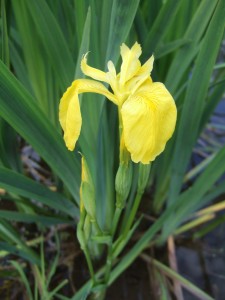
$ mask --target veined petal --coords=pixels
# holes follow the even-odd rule
[[[151,80],[150,75],[153,68],[154,58],[153,54],[145,63],[146,64],[142,65],[138,72],[135,75],[129,82],[129,89],[133,94],[149,77]]]
[[[89,54],[87,54],[85,55],[84,55],[81,61],[81,69],[82,71],[85,75],[90,77],[96,80],[103,81],[108,83],[106,75],[106,73],[98,69],[92,67],[87,64],[87,56]]]
[[[122,44],[121,49],[122,62],[120,76],[120,84],[123,85],[136,74],[139,70],[141,66],[139,59],[138,59],[142,52],[141,50],[141,46],[136,42],[130,50],[125,44]]]
[[[118,84],[116,70],[114,65],[112,61],[108,61],[108,65],[107,63],[108,69],[109,70],[106,74],[107,77],[107,81],[110,85],[114,93],[116,93],[118,90]]]
[[[173,134],[175,126],[177,113],[175,104],[173,98],[162,83],[153,83],[148,85],[148,89],[145,87],[139,90],[126,101],[124,103],[121,110],[123,125],[125,145],[131,154],[131,157],[134,162],[140,162],[146,164],[153,160],[164,150],[166,143]]]
[[[67,147],[71,152],[75,147],[76,141],[77,141],[80,134],[81,127],[82,121],[79,102],[78,97],[78,92],[76,89],[76,84],[73,84],[72,86],[68,88],[61,99],[59,109],[59,120],[64,132],[64,139]]]
[[[82,120],[81,118],[80,107],[79,103],[78,94],[88,92],[97,93],[103,95],[116,104],[117,104],[117,100],[113,94],[109,92],[105,86],[99,82],[93,80],[87,79],[80,79],[74,81],[64,94],[60,101],[59,112],[59,120],[64,132],[64,138],[67,148],[72,151],[75,147],[75,145],[80,134]]]

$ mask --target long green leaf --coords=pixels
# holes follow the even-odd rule
[[[59,224],[74,224],[72,221],[64,218],[56,217],[52,217],[40,215],[35,215],[26,213],[22,213],[14,211],[1,210],[0,213],[0,218],[3,219],[10,221],[24,222],[27,223],[39,223],[43,225],[48,226]]]
[[[166,85],[171,93],[174,95],[176,101],[181,99],[182,104],[184,100],[184,91],[179,99],[176,95],[181,90],[187,91],[186,90],[188,80],[191,73],[192,62],[201,47],[201,40],[202,36],[206,30],[215,8],[217,1],[205,0],[200,3],[197,10],[192,18],[183,38],[192,41],[191,43],[179,49],[172,61],[166,77]],[[169,186],[172,174],[171,161],[172,163],[171,157],[174,157],[174,145],[176,141],[176,132],[168,144],[165,151],[157,161],[155,165],[156,175],[156,194],[154,204],[156,211],[159,211],[166,199],[168,194]],[[180,111],[182,110],[178,109],[178,122],[179,124]],[[180,81],[183,84],[180,86]],[[183,81],[180,80],[184,77]]]
[[[83,55],[87,53],[89,49],[90,41],[91,20],[91,11],[89,7],[86,18],[84,25],[83,32],[83,38],[82,38],[78,56],[77,61],[75,73],[75,78],[80,78],[84,76],[81,70],[80,63]]]
[[[26,250],[18,248],[18,247],[9,244],[4,242],[0,242],[0,247],[1,249],[6,251],[10,253],[11,254],[17,255],[29,261],[33,264],[35,264],[40,265],[40,261],[37,255],[36,256],[32,254],[30,253],[32,252],[27,252]]]
[[[183,38],[192,41],[192,43],[180,49],[173,60],[170,68],[166,78],[166,84],[171,92],[174,93],[179,86],[180,81],[182,77],[190,66],[199,49],[199,42],[206,29],[214,11],[218,1],[205,0],[200,3],[199,7],[191,21]]]
[[[131,1],[127,0],[119,1],[121,0],[114,0],[112,6],[110,22],[110,27],[108,37],[106,61],[112,60],[115,64],[119,56],[119,47],[121,43],[126,41],[127,36],[129,32],[137,10],[139,4],[139,0],[135,0]]]
[[[34,148],[51,167],[64,182],[78,203],[80,172],[78,160],[73,154],[68,152],[63,142],[62,138],[51,124],[37,105],[32,97],[23,87],[3,64],[4,63],[0,62],[0,116],[6,120],[27,142],[31,144]]]
[[[218,1],[218,4],[214,13],[205,37],[203,41],[201,49],[196,61],[192,76],[188,86],[178,130],[178,137],[177,135],[175,150],[173,158],[173,165],[172,170],[173,176],[171,182],[169,201],[171,202],[175,201],[181,187],[183,178],[191,153],[192,148],[195,144],[198,133],[199,133],[200,117],[202,115],[211,75],[216,59],[221,41],[223,36],[225,24],[224,26],[223,16],[225,15],[225,1]]]
[[[145,59],[150,56],[162,41],[163,38],[166,33],[176,14],[182,1],[178,0],[173,0],[175,1],[166,1],[161,7],[159,14],[158,14],[156,19],[147,36],[145,40],[144,47],[144,51],[143,55]]]
[[[48,188],[41,184],[22,175],[8,169],[0,167],[0,187],[5,189],[9,192],[38,201],[50,207],[65,213],[73,217],[78,217],[78,211],[76,206],[68,200],[66,199],[60,194],[56,192],[53,192]]]
[[[2,23],[1,34],[1,47],[2,45],[1,52],[1,58],[4,63],[8,66],[9,66],[9,45],[8,40],[7,23],[6,17],[5,4],[5,0],[1,0],[1,19]]]
[[[55,75],[57,73],[60,79],[60,83],[62,83],[62,90],[66,89],[66,88],[70,83],[73,78],[74,71],[75,69],[75,65],[62,32],[55,18],[47,4],[47,2],[42,0],[37,1],[33,0],[25,1],[25,2],[36,26],[36,28],[40,36],[43,46],[44,47],[50,63],[55,71]],[[13,1],[13,5],[18,5],[14,8],[19,10],[20,5],[17,1]]]
[[[190,214],[207,203],[211,199],[208,197],[203,197],[211,188],[225,171],[225,163],[224,165],[225,157],[225,147],[223,147],[218,153],[208,166],[207,166],[205,170],[199,177],[193,185],[193,186],[183,193],[178,197],[178,201],[180,204],[178,208],[174,211],[174,215],[173,217],[164,229],[164,231],[162,235],[162,239],[166,239],[170,233],[178,227],[182,221],[186,219]]]
[[[8,251],[12,253],[17,254],[24,258],[29,260],[34,263],[40,264],[39,258],[35,252],[29,247],[27,246],[21,238],[20,234],[15,230],[11,224],[4,220],[0,219],[0,234],[1,240],[5,240],[7,242],[0,242],[0,249]]]
[[[22,267],[18,262],[14,260],[15,261],[11,261],[11,263],[17,271],[19,273],[20,277],[26,288],[26,290],[28,294],[30,300],[33,300],[33,296],[31,291],[31,287],[29,282]]]
[[[176,50],[180,47],[188,45],[191,41],[186,39],[179,39],[165,44],[160,46],[157,48],[156,48],[154,56],[157,60],[158,59]]]

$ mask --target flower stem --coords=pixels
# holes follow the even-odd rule
[[[87,248],[84,248],[83,251],[84,252],[88,267],[91,277],[93,283],[93,287],[96,283],[96,282],[94,270],[93,266],[89,252]]]
[[[112,268],[113,258],[113,239],[116,232],[117,227],[120,217],[122,210],[122,208],[118,207],[116,207],[116,208],[113,219],[111,233],[111,241],[109,245],[108,246],[108,253],[106,261],[106,265],[105,278],[104,280],[106,284],[109,280],[110,274]]]
[[[113,218],[112,227],[111,234],[112,238],[112,240],[114,236],[116,231],[119,220],[122,210],[120,207],[116,207],[115,213]]]
[[[142,198],[143,192],[140,192],[138,191],[135,198],[134,203],[133,205],[127,221],[125,228],[123,232],[123,235],[126,236],[131,227],[135,217],[140,204],[140,202]]]

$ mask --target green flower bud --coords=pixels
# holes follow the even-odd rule
[[[83,251],[86,247],[86,241],[83,230],[82,225],[83,225],[80,221],[77,226],[77,238],[80,244],[82,250],[83,248]]]
[[[151,164],[144,164],[140,163],[139,165],[139,169],[138,184],[138,190],[137,188],[138,193],[143,194],[146,187],[147,186],[150,173],[151,168]]]
[[[90,216],[88,215],[87,214],[84,222],[83,230],[86,242],[87,241],[90,239],[91,233],[91,225]]]
[[[87,165],[86,161],[83,156],[82,159],[82,172],[81,177],[80,196],[81,200],[80,200],[84,207],[84,208],[89,216],[94,220],[96,219],[96,210],[95,195],[95,191],[92,179]]]
[[[117,196],[116,205],[117,207],[122,208],[124,207],[126,200],[129,194],[132,182],[132,164],[130,160],[128,163],[121,163],[117,172],[115,182],[115,187]]]

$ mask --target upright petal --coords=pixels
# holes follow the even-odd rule
[[[92,67],[87,64],[87,55],[88,54],[84,55],[81,61],[81,69],[82,71],[85,75],[90,77],[96,80],[107,82],[107,80],[106,73],[98,69]]]
[[[133,93],[148,79],[150,78],[150,75],[153,68],[154,58],[153,54],[145,63],[146,64],[142,65],[138,72],[135,75],[127,84],[126,87]]]
[[[128,150],[131,154],[131,157],[134,162],[140,162],[146,164],[153,160],[164,150],[166,143],[173,134],[175,126],[177,113],[175,104],[173,98],[162,83],[153,83],[146,85],[141,89],[140,89],[126,101],[124,103],[121,110],[122,116],[124,135],[125,144]]]
[[[118,83],[116,71],[115,67],[112,61],[108,61],[108,65],[107,63],[108,69],[109,70],[106,74],[107,78],[107,81],[110,85],[115,95],[117,93],[118,89]]]
[[[88,92],[97,93],[103,95],[116,104],[117,104],[117,100],[113,94],[109,92],[105,86],[99,82],[93,80],[87,79],[80,79],[74,81],[64,94],[60,101],[59,112],[59,120],[64,132],[64,138],[67,148],[72,151],[75,147],[75,145],[80,134],[82,120],[81,118],[80,107],[79,103],[78,94]]]
[[[139,58],[142,52],[141,50],[141,46],[136,42],[130,50],[125,44],[122,44],[121,49],[122,62],[120,76],[120,84],[123,85],[136,74],[139,70],[141,66],[141,64],[138,58]]]

